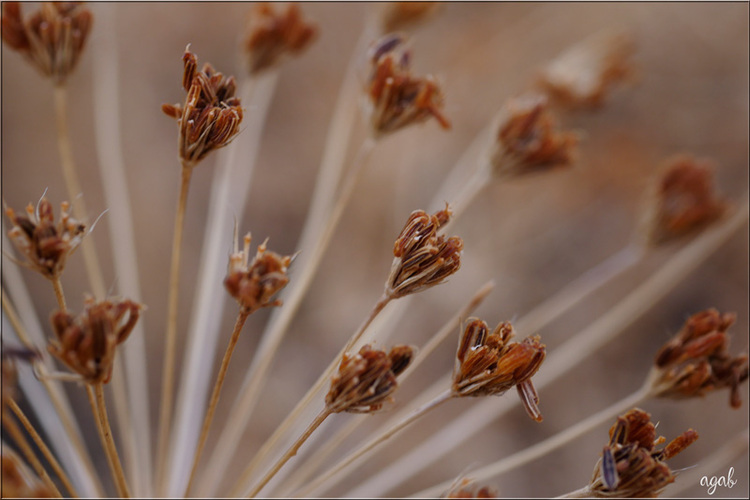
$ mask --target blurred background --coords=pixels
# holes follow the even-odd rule
[[[457,160],[508,98],[527,90],[542,69],[568,46],[604,29],[628,32],[635,43],[636,82],[615,89],[601,109],[562,114],[561,125],[582,133],[579,161],[571,170],[489,186],[450,230],[465,240],[462,268],[449,282],[417,296],[383,348],[394,342],[421,345],[490,278],[497,287],[475,314],[492,325],[520,316],[631,241],[649,181],[664,158],[684,152],[715,160],[717,188],[730,200],[741,201],[748,187],[748,5],[744,3],[480,3],[443,3],[432,16],[411,31],[414,74],[434,74],[446,94],[445,113],[454,126],[446,133],[432,121],[385,138],[375,151],[272,368],[271,377],[227,477],[235,477],[365,317],[380,295],[390,267],[393,242],[412,209],[438,210],[428,204]],[[186,45],[224,74],[242,74],[239,44],[251,5],[243,3],[94,3],[94,15],[114,10],[114,25],[94,24],[88,50],[111,28],[116,33],[120,116],[128,189],[132,198],[148,353],[151,417],[156,430],[171,243],[179,180],[175,122],[161,113],[160,104],[183,102],[181,58]],[[390,494],[407,495],[499,459],[549,437],[636,390],[643,381],[658,349],[692,314],[710,307],[736,312],[731,353],[748,351],[748,232],[746,226],[614,341],[539,393],[543,424],[532,422],[519,407]],[[303,16],[319,24],[319,37],[306,53],[283,64],[263,134],[251,192],[242,211],[241,232],[252,231],[257,243],[269,236],[269,248],[281,254],[294,254],[310,200],[331,117],[345,69],[368,16],[377,16],[385,3],[302,3]],[[2,194],[5,205],[19,209],[39,199],[44,189],[56,208],[66,197],[59,167],[51,86],[16,53],[2,49]],[[729,408],[727,390],[691,401],[648,401],[641,406],[659,423],[658,432],[671,439],[692,426],[702,438],[670,463],[674,469],[690,468],[747,429],[749,389],[743,384],[741,410]],[[585,486],[607,438],[607,423],[551,455],[491,481],[502,496],[554,496]],[[93,115],[91,55],[86,53],[69,83],[71,135],[91,221],[106,209],[98,172]],[[594,321],[670,259],[684,241],[654,251],[646,260],[540,332],[519,332],[519,337],[539,333],[551,356],[556,346]],[[190,316],[215,156],[211,155],[195,170],[188,200],[181,281],[179,332],[184,336]],[[479,400],[453,400],[409,429],[328,495],[340,495],[405,453]],[[266,309],[250,317],[233,358],[214,426],[221,429],[270,313]],[[454,337],[435,352],[395,395],[396,406],[415,398],[430,383],[453,369]],[[705,470],[703,475],[725,475],[734,466],[736,486],[716,491],[719,496],[747,497],[750,488],[747,451],[718,470]],[[80,310],[87,287],[81,257],[73,257],[62,278],[71,309]],[[43,278],[23,270],[42,319],[56,307],[53,293]],[[118,293],[104,215],[93,234],[113,293]],[[219,350],[223,353],[237,310],[226,306]],[[381,416],[373,416],[348,447],[372,435]],[[80,403],[81,423],[89,419],[83,392],[71,386],[68,393]],[[366,129],[359,118],[349,153],[351,159]],[[707,490],[696,482],[679,494],[706,498]],[[322,432],[330,432],[349,416],[336,414]],[[101,450],[95,434],[88,439],[92,451]],[[359,54],[362,77],[366,76],[365,54]]]

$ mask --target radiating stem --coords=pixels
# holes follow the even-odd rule
[[[122,467],[115,445],[107,413],[102,383],[95,383],[92,388],[91,384],[86,385],[87,391],[92,409],[95,410],[95,416],[100,424],[98,427],[107,458],[114,478],[118,494],[122,498],[129,498],[130,494],[127,485]]]

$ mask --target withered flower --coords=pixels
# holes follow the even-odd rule
[[[117,345],[125,341],[131,332],[139,318],[142,305],[129,300],[110,301],[106,300],[98,302],[88,296],[85,301],[84,311],[77,317],[65,311],[56,311],[50,319],[56,338],[48,344],[49,352],[89,384],[108,383],[111,377]]]
[[[473,479],[467,478],[459,478],[454,483],[446,494],[444,498],[453,499],[483,499],[498,498],[498,494],[496,490],[488,486],[480,486],[475,483]]]
[[[197,71],[197,57],[190,51],[188,46],[183,56],[184,67],[183,80],[183,88],[188,92],[184,106],[163,104],[162,111],[169,116],[178,120],[179,129],[178,142],[179,155],[183,162],[190,166],[194,166],[212,151],[228,145],[240,131],[240,126],[243,116],[243,112],[239,98],[235,97],[236,85],[233,77],[226,77],[214,69],[210,64],[206,63],[201,71]]]
[[[539,336],[526,338],[521,342],[509,342],[515,333],[511,323],[501,322],[490,335],[487,323],[475,318],[471,318],[460,337],[454,369],[452,390],[455,396],[474,396],[501,395],[515,386],[529,416],[536,421],[542,421],[542,416],[537,406],[538,396],[532,382],[531,378],[539,369],[546,356],[546,346],[540,343]]]
[[[25,259],[22,264],[40,273],[47,278],[53,280],[59,278],[65,266],[67,258],[77,249],[86,233],[85,225],[72,218],[69,213],[70,205],[66,202],[61,203],[61,215],[59,220],[56,224],[51,203],[44,196],[37,205],[36,210],[30,203],[27,207],[25,215],[17,214],[12,208],[6,208],[6,213],[13,226],[8,232],[8,236]]]
[[[688,155],[677,155],[665,161],[657,181],[652,186],[647,208],[643,220],[644,231],[647,242],[651,244],[659,244],[687,234],[704,227],[720,218],[728,210],[728,203],[716,194],[713,182],[714,163],[706,159],[697,159]]]
[[[650,415],[639,409],[632,409],[623,416],[618,417],[617,422],[609,431],[610,439],[594,469],[593,475],[586,492],[595,498],[626,497],[630,498],[647,497],[655,497],[669,484],[675,481],[675,476],[665,461],[679,453],[698,439],[698,433],[691,429],[674,439],[664,449],[656,450],[655,445],[666,441],[663,437],[656,438],[655,426],[650,420]]]
[[[384,33],[395,32],[414,25],[422,21],[434,13],[442,5],[438,2],[420,1],[413,1],[405,2],[395,1],[393,2],[387,2],[384,6],[381,18],[381,26]]]
[[[47,485],[34,473],[30,470],[10,447],[3,445],[1,460],[0,488],[3,498],[55,498],[60,496]]]
[[[328,410],[334,413],[344,412],[355,413],[370,413],[380,410],[383,404],[388,400],[390,395],[398,386],[396,377],[404,371],[413,359],[414,351],[412,347],[400,345],[394,346],[388,354],[384,351],[373,349],[368,345],[364,345],[357,354],[344,353],[338,372],[331,377],[331,385],[325,399]]]
[[[20,2],[2,2],[2,38],[7,45],[20,53],[45,76],[50,77],[55,85],[62,85],[75,68],[79,60],[91,28],[93,17],[89,9],[80,2],[43,2],[40,8],[25,19],[22,18]]]
[[[413,211],[394,245],[394,257],[389,277],[386,282],[385,295],[391,298],[397,298],[421,291],[441,283],[460,268],[460,260],[463,243],[460,238],[454,236],[446,239],[444,235],[438,235],[439,228],[447,223],[452,214],[448,206],[431,216],[421,210]]]
[[[248,233],[244,238],[244,246],[242,251],[237,250],[237,245],[235,241],[235,251],[230,257],[228,273],[224,281],[224,285],[232,297],[249,313],[264,307],[281,306],[281,300],[270,300],[273,296],[283,288],[288,282],[287,270],[292,260],[292,256],[281,256],[266,249],[267,240],[257,248],[255,257],[249,262],[249,250],[251,237]]]
[[[564,104],[573,107],[585,107],[594,108],[602,105],[607,94],[616,85],[633,76],[634,72],[632,57],[635,51],[633,40],[627,34],[617,33],[601,32],[582,41],[566,50],[544,69],[540,77],[540,83],[552,97]]]
[[[266,2],[257,4],[252,11],[249,20],[243,45],[249,72],[253,75],[276,65],[285,57],[289,55],[298,55],[308,47],[317,36],[318,30],[316,26],[303,20],[298,6],[294,4],[288,4],[282,12],[277,13],[272,5]]]
[[[661,348],[656,357],[650,378],[652,389],[657,396],[678,399],[702,396],[712,391],[727,387],[730,391],[730,404],[734,409],[741,406],[739,387],[748,377],[748,355],[731,356],[728,351],[729,341],[728,328],[735,322],[735,315],[730,313],[721,315],[716,309],[709,309],[691,316],[676,335]]]
[[[374,136],[379,137],[415,123],[423,122],[433,116],[445,130],[450,128],[450,123],[441,111],[444,99],[437,82],[430,76],[421,78],[412,76],[410,72],[411,52],[405,47],[406,41],[401,34],[389,34],[380,39],[371,47],[369,55],[371,71],[367,87],[366,109]]]
[[[489,161],[495,175],[499,177],[513,177],[568,167],[574,162],[579,137],[575,133],[558,130],[552,113],[549,109],[547,98],[541,95],[525,95],[509,100],[501,111],[497,119],[498,123],[493,143],[489,152]]]

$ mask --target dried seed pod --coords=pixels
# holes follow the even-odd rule
[[[420,1],[402,2],[387,2],[382,9],[381,18],[381,24],[382,32],[387,33],[399,31],[412,26],[421,22],[435,13],[441,5],[439,2]]]
[[[344,354],[337,373],[332,376],[330,389],[325,398],[326,406],[331,412],[368,413],[380,410],[383,404],[388,400],[390,395],[398,386],[396,377],[405,370],[413,358],[415,350],[408,346],[394,346],[388,354],[384,351],[372,349],[369,345],[364,345],[357,354],[348,353]]]
[[[116,346],[125,341],[131,332],[139,318],[142,305],[129,300],[110,301],[106,300],[98,302],[88,296],[85,301],[84,311],[77,317],[65,311],[56,311],[50,319],[56,338],[48,344],[49,352],[89,384],[108,383],[111,377],[116,350]]]
[[[729,339],[728,329],[735,321],[735,314],[720,314],[716,309],[709,309],[691,316],[677,334],[661,348],[656,357],[650,380],[654,393],[660,397],[679,399],[703,396],[712,391],[727,387],[730,391],[730,404],[734,409],[741,406],[739,387],[748,377],[748,355],[733,357],[728,353]]]
[[[29,469],[12,449],[3,443],[3,447],[1,459],[0,489],[2,493],[3,498],[55,498],[60,496],[47,485],[33,472]]]
[[[452,390],[456,396],[474,396],[501,395],[515,386],[530,417],[537,421],[541,421],[542,417],[537,406],[538,400],[531,378],[538,370],[546,356],[546,347],[540,343],[538,336],[527,338],[520,342],[509,342],[515,333],[511,324],[507,322],[500,323],[492,334],[484,321],[472,317],[468,322],[460,338],[454,370]]]
[[[62,85],[77,65],[91,29],[93,17],[89,9],[80,2],[43,2],[40,8],[25,19],[22,18],[20,2],[2,2],[2,38],[7,45],[20,53],[45,76],[50,77],[55,85]]]

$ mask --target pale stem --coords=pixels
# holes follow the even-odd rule
[[[241,308],[236,320],[236,322],[217,377],[203,424],[200,435],[184,497],[188,497],[192,486],[195,474],[208,433],[219,399],[220,393],[233,352],[247,318],[251,312],[249,309]]]
[[[41,437],[18,405],[15,400],[11,399],[7,403],[10,408],[31,437],[55,473],[68,491],[72,497],[78,498],[79,496],[70,481],[68,477]]]
[[[107,413],[102,383],[96,383],[91,388],[91,384],[86,384],[87,392],[92,408],[95,412],[95,416],[100,424],[98,427],[107,458],[114,478],[118,494],[122,498],[129,498],[130,496],[125,477],[119,457],[117,453]]]
[[[320,412],[302,434],[266,474],[257,485],[254,486],[245,498],[254,498],[262,489],[275,475],[283,466],[289,460],[294,457],[299,449],[309,437],[323,422],[332,412],[326,408]]]
[[[591,498],[594,496],[588,485],[579,489],[565,494],[554,498]]]
[[[52,278],[51,281],[58,304],[59,309],[64,312],[67,311],[66,303],[63,289],[61,281],[58,275],[57,277]]]
[[[447,231],[450,226],[455,223],[470,205],[478,196],[490,183],[493,179],[491,169],[481,162],[479,166],[461,187],[457,195],[453,199],[449,200],[453,214],[449,221],[440,229]]]

